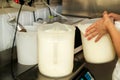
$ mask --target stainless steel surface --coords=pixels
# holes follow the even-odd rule
[[[86,17],[90,15],[90,11],[91,12],[89,8],[90,6],[90,4],[89,4],[91,0],[63,0],[62,5],[62,13],[65,14],[71,15],[82,16],[86,16]]]
[[[119,4],[120,6],[120,0],[63,0],[62,5],[62,13],[67,15],[82,16],[90,17],[91,18],[96,17],[100,17],[101,16],[103,11],[108,10],[106,11],[111,12],[120,13]]]

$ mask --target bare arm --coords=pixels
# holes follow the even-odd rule
[[[120,57],[120,32],[119,32],[111,21],[107,14],[103,14],[105,15],[103,16],[105,20],[105,22],[104,23],[107,29],[109,34],[110,34],[113,44],[117,53],[118,57]]]

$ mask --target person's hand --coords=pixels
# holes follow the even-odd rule
[[[111,15],[106,12],[108,11],[104,11],[103,16],[103,21],[104,21],[103,25],[108,29],[110,25],[114,25],[113,22],[114,24],[113,20],[114,18],[109,16]]]
[[[96,37],[95,42],[99,41],[102,36],[107,33],[106,27],[103,25],[104,21],[105,20],[101,19],[97,21],[87,28],[85,34],[85,38],[86,36],[88,40],[90,40],[95,37]]]
[[[117,21],[120,20],[120,15],[115,13],[110,13],[107,15]]]
[[[85,36],[85,38],[86,36],[88,40],[90,40],[95,37],[96,37],[95,42],[99,41],[103,35],[105,35],[107,33],[107,29],[108,27],[112,22],[110,17],[109,16],[106,11],[104,11],[103,16],[104,17],[94,23],[86,29]]]
[[[96,37],[95,42],[99,41],[103,35],[107,33],[108,31],[109,26],[114,24],[113,23],[111,16],[110,18],[110,14],[108,15],[107,11],[104,11],[103,14],[103,18],[102,18],[94,23],[86,29],[85,36],[85,38],[86,36],[88,40],[90,40],[95,37]]]

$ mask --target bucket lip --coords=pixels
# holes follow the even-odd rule
[[[79,24],[78,28],[79,28],[82,34],[85,34],[86,29],[93,23],[87,23],[85,24]]]
[[[75,31],[76,28],[72,25],[65,24],[57,22],[53,22],[55,23],[45,24],[41,27],[38,28],[38,31],[49,33],[53,32],[54,34],[54,32],[57,33],[55,32],[59,33],[63,33]]]
[[[30,33],[37,32],[38,26],[28,25],[24,25],[24,26],[27,31],[28,32],[21,32],[17,31],[20,33],[28,33],[29,32]]]

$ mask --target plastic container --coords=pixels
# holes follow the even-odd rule
[[[23,65],[34,65],[38,63],[37,60],[37,27],[35,26],[24,26],[27,30],[27,32],[17,32],[16,43],[17,47],[17,51],[18,63],[22,64]]]
[[[74,42],[75,32],[75,28],[72,26],[63,24],[57,22],[50,24],[46,24],[38,29],[38,53],[39,57],[38,64],[40,72],[44,75],[51,77],[62,77],[70,74],[70,72],[71,74],[73,69],[74,53]]]
[[[115,27],[116,27],[119,32],[120,30],[120,21],[115,21]]]
[[[90,40],[87,40],[87,39],[84,35],[86,28],[90,26],[91,25],[93,21],[91,20],[90,19],[88,23],[87,21],[85,22],[83,23],[85,24],[79,24],[78,26],[81,31],[82,44],[83,48],[84,56],[86,61],[90,63],[98,63],[96,64],[100,63],[104,63],[109,62],[113,60],[114,60],[115,56],[115,51],[110,37],[109,34],[104,35],[98,42],[95,42],[95,39],[96,37]]]

